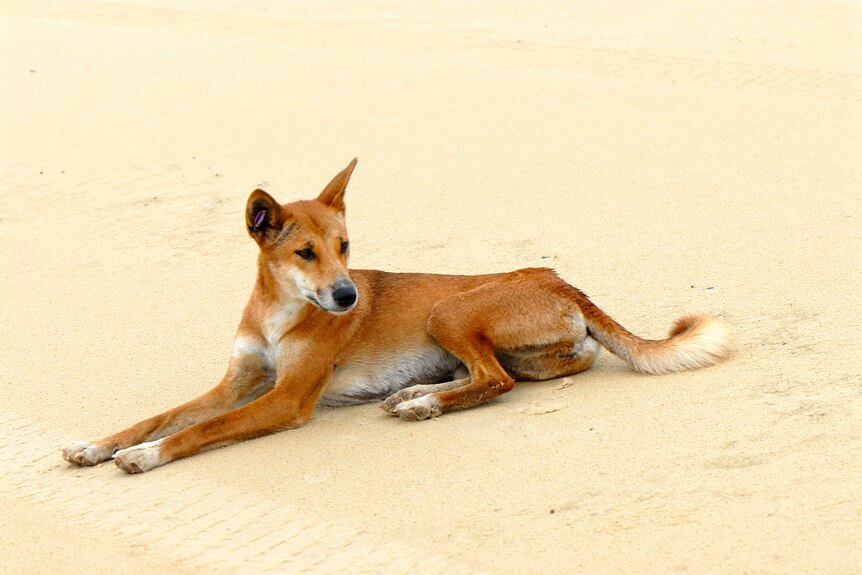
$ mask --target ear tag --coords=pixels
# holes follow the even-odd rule
[[[262,210],[257,213],[254,219],[252,227],[256,230],[260,227],[266,215],[266,210]]]

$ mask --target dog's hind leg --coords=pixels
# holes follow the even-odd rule
[[[515,386],[513,375],[526,379],[548,379],[581,371],[589,367],[597,352],[596,342],[588,341],[586,327],[579,309],[565,293],[566,284],[549,270],[523,270],[504,278],[442,300],[433,307],[427,326],[429,334],[468,368],[471,377],[462,385],[429,393],[403,401],[392,407],[392,411],[407,420],[421,420],[454,410],[465,409],[482,403],[509,391]]]

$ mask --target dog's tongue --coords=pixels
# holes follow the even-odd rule
[[[261,210],[255,217],[253,224],[253,226],[256,230],[259,227],[263,220],[266,214],[266,210]]]

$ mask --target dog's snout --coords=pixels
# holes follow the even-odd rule
[[[343,308],[347,308],[353,305],[357,299],[357,293],[354,285],[350,284],[341,284],[333,290],[332,297],[336,304]]]

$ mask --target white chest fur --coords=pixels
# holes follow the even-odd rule
[[[262,336],[239,333],[234,340],[232,351],[232,358],[239,359],[247,355],[255,355],[263,359],[265,365],[270,368],[275,368],[279,362],[279,358],[289,351],[284,349],[289,343],[284,336],[291,328],[295,326],[302,308],[306,303],[301,300],[291,300],[286,304],[278,307],[267,314],[261,325]]]

